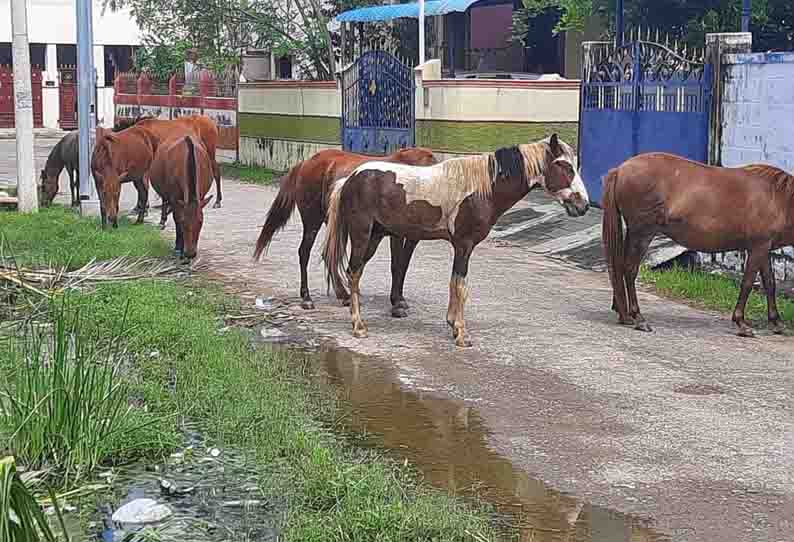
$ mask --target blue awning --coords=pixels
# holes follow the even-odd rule
[[[334,19],[338,22],[365,22],[388,21],[400,18],[419,18],[419,4],[415,3],[397,4],[366,7],[347,11],[340,14]],[[430,0],[425,2],[425,16],[432,16],[442,15],[454,12],[464,12],[479,0]]]

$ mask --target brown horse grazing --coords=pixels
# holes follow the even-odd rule
[[[559,140],[556,134],[541,142],[500,149],[493,154],[452,159],[430,167],[416,167],[399,164],[376,162],[364,164],[348,178],[337,182],[330,198],[327,235],[324,252],[328,281],[332,280],[334,270],[341,272],[345,266],[347,239],[351,241],[351,255],[346,277],[351,287],[351,312],[354,337],[367,337],[367,328],[360,314],[360,281],[364,267],[385,235],[396,235],[412,241],[442,239],[452,243],[454,254],[447,319],[458,347],[469,346],[464,323],[464,305],[467,297],[466,280],[470,256],[475,246],[485,239],[498,218],[535,187],[541,186],[564,207],[570,216],[582,216],[587,212],[589,201],[586,189],[577,171],[575,155],[570,146]]]
[[[307,269],[311,251],[320,228],[324,223],[327,212],[327,199],[335,182],[339,179],[349,175],[362,164],[373,159],[373,157],[339,150],[324,150],[295,166],[281,180],[279,193],[271,206],[256,244],[254,259],[258,260],[269,245],[274,235],[285,226],[297,205],[303,224],[303,237],[299,249],[301,276],[300,292],[303,309],[314,309],[308,286]],[[403,295],[405,273],[417,242],[405,241],[398,237],[391,237],[392,283],[391,300],[393,317],[406,317],[408,306]],[[385,162],[424,166],[434,165],[436,161],[432,151],[420,147],[400,150],[380,160]],[[347,304],[349,295],[336,273],[332,282],[337,298]]]
[[[156,143],[149,131],[139,126],[135,126],[117,133],[113,133],[97,127],[95,147],[91,159],[91,168],[100,202],[102,226],[106,227],[109,221],[115,229],[117,225],[120,192],[122,183],[133,182],[138,192],[138,202],[136,207],[138,214],[137,224],[143,223],[148,201],[148,186],[144,179],[153,159]]]
[[[159,143],[181,136],[194,135],[202,144],[210,158],[217,189],[215,207],[220,209],[222,200],[220,168],[216,160],[216,153],[218,137],[218,128],[214,121],[205,115],[192,115],[170,120],[163,120],[155,118],[141,118],[133,125],[150,131],[155,140],[155,151]],[[167,213],[167,209],[163,208],[163,213]]]
[[[644,331],[652,331],[639,310],[635,283],[641,261],[650,243],[657,234],[664,234],[688,249],[704,252],[743,250],[749,252],[739,296],[732,318],[738,328],[740,336],[753,337],[753,331],[745,319],[744,309],[756,275],[760,271],[767,297],[769,321],[775,333],[782,333],[783,327],[776,305],[775,279],[770,262],[770,250],[794,244],[794,177],[775,167],[763,165],[753,165],[736,168],[711,167],[676,156],[662,153],[646,153],[630,159],[608,173],[604,180],[603,240],[613,292],[613,308],[618,314],[620,323]],[[622,220],[627,224],[624,237]]]
[[[176,226],[175,253],[190,260],[196,256],[198,240],[203,223],[203,209],[213,197],[205,197],[211,186],[214,172],[211,158],[199,139],[192,134],[164,142],[158,146],[149,174],[152,186],[162,199],[163,203],[171,206]]]
[[[59,178],[62,171],[66,169],[70,181],[71,197],[71,206],[79,206],[79,160],[78,131],[73,131],[66,134],[53,148],[48,156],[44,169],[40,172],[41,188],[41,204],[46,207],[51,205],[58,192],[59,186]]]

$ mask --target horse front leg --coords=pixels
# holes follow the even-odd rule
[[[408,316],[407,311],[409,308],[408,304],[403,295],[404,282],[412,255],[419,241],[413,241],[396,237],[391,237],[390,241],[391,247],[391,256],[392,288],[390,298],[392,306],[392,316],[396,318],[403,318]]]
[[[451,314],[448,309],[448,324],[451,318],[451,326],[453,330],[453,336],[457,347],[469,347],[473,345],[467,336],[464,317],[464,309],[468,294],[467,288],[466,284],[470,257],[473,250],[473,244],[469,242],[464,242],[454,245],[455,253],[452,274],[450,281],[450,304]]]
[[[67,168],[67,173],[69,177],[70,188],[71,198],[71,206],[75,207],[79,205],[79,193],[78,189],[79,177],[77,182],[75,182],[76,172],[70,168]]]
[[[785,327],[779,313],[776,302],[776,281],[771,262],[771,254],[768,254],[761,267],[761,276],[767,299],[768,319],[774,334],[783,334]]]
[[[768,261],[771,243],[764,243],[763,245],[752,248],[750,252],[746,263],[739,296],[733,314],[732,319],[738,328],[738,335],[742,337],[754,337],[754,333],[750,325],[745,319],[745,310],[747,301],[752,290],[754,280],[758,272],[763,266],[765,261]]]

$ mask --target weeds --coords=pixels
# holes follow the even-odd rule
[[[272,185],[277,174],[273,171],[262,167],[244,165],[240,163],[222,164],[223,176],[241,181],[246,183],[262,185]]]
[[[0,459],[0,541],[27,542],[38,542],[42,540],[49,542],[55,542],[56,539],[38,503],[26,485],[25,478],[31,479],[36,473],[21,475],[17,472],[15,460],[12,456]],[[66,531],[59,509],[56,503],[56,510],[62,530]]]
[[[57,472],[65,485],[73,484],[83,479],[105,461],[116,459],[145,450],[151,446],[147,426],[158,423],[157,418],[137,412],[128,403],[131,388],[121,373],[121,363],[124,358],[119,332],[106,335],[104,340],[83,334],[79,310],[72,310],[65,299],[51,309],[53,320],[51,326],[28,322],[21,337],[11,341],[11,366],[8,377],[0,387],[0,427],[6,435],[9,448],[29,469],[47,468]],[[123,317],[113,326],[119,330],[125,329]]]
[[[693,301],[707,308],[728,312],[733,311],[739,294],[739,287],[735,280],[728,277],[701,271],[693,271],[676,266],[668,270],[656,271],[643,267],[640,273],[640,278],[643,282],[653,285],[660,293],[674,297]],[[764,292],[753,291],[748,300],[746,314],[752,320],[766,319],[766,298]],[[794,302],[778,296],[778,308],[784,321],[789,322],[794,321]]]

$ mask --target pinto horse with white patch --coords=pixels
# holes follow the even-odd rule
[[[367,329],[360,312],[360,281],[364,267],[374,254],[384,236],[399,236],[413,241],[446,239],[455,249],[446,322],[452,327],[455,344],[460,347],[470,346],[464,324],[464,305],[467,297],[466,278],[471,254],[476,245],[486,238],[498,218],[534,188],[541,187],[561,204],[570,216],[583,216],[589,208],[589,198],[576,166],[576,159],[571,147],[560,140],[556,134],[544,141],[500,149],[492,154],[452,159],[430,167],[409,166],[395,163],[371,162],[360,166],[351,176],[336,183],[329,204],[327,236],[323,255],[329,282],[347,266],[346,274],[351,290],[351,313],[354,337],[367,337]],[[351,257],[346,265],[346,248],[348,237],[351,243]]]

